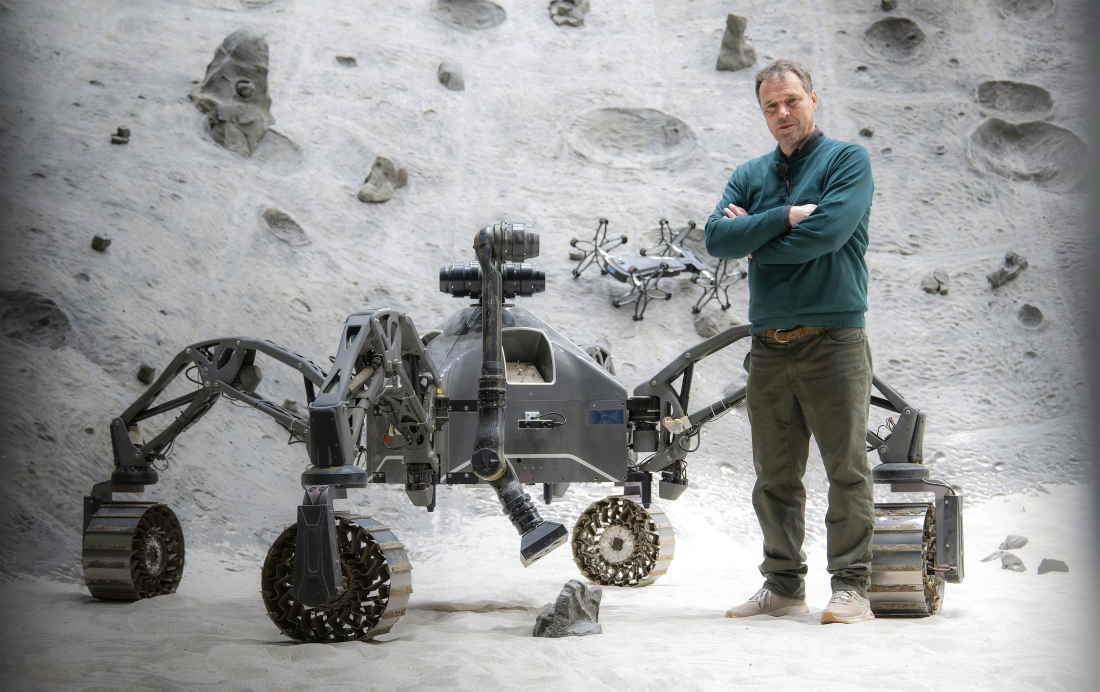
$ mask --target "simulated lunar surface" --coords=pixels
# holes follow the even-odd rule
[[[932,688],[1083,689],[1093,680],[1089,614],[1097,566],[1087,525],[1090,483],[1082,321],[1086,204],[1080,189],[1095,145],[1087,140],[1084,5],[1070,0],[880,0],[726,4],[711,0],[591,0],[577,23],[555,21],[553,3],[475,0],[203,0],[133,3],[0,0],[4,66],[0,80],[0,377],[4,386],[0,435],[0,597],[12,623],[0,633],[0,678],[16,690],[217,689],[530,689]],[[592,269],[573,279],[570,239],[591,239],[602,217],[627,255],[658,242],[659,219],[704,225],[735,166],[775,148],[753,94],[754,72],[780,56],[802,61],[813,75],[822,131],[868,149],[876,182],[870,226],[868,331],[877,374],[928,415],[923,456],[933,475],[963,489],[967,580],[948,586],[941,615],[847,626],[816,624],[829,597],[824,540],[828,485],[815,449],[807,472],[810,616],[727,620],[721,615],[759,589],[760,534],[750,501],[753,473],[748,422],[742,408],[707,426],[689,463],[690,488],[675,502],[659,501],[677,534],[669,573],[645,588],[603,587],[598,636],[532,638],[536,616],[579,574],[566,546],[524,570],[514,532],[486,487],[442,487],[434,514],[412,506],[397,484],[353,490],[337,506],[384,522],[405,545],[413,568],[408,610],[390,632],[369,643],[295,644],[269,621],[258,592],[266,550],[295,518],[307,456],[270,417],[224,401],[178,439],[145,499],[168,504],[182,523],[187,560],[177,593],[135,602],[96,602],[84,587],[80,556],[83,496],[112,473],[109,425],[185,346],[201,339],[238,335],[269,339],[327,368],[348,313],[387,306],[409,314],[423,333],[468,303],[438,292],[439,267],[471,259],[474,232],[503,218],[539,228],[547,292],[517,301],[577,343],[593,343],[613,354],[618,379],[631,391],[702,337],[747,318],[747,285],[734,283],[728,312],[712,301],[693,317],[699,290],[685,275],[661,282],[673,297],[651,302],[640,322],[610,303],[625,287]],[[696,368],[692,410],[745,385],[741,341]],[[575,484],[541,514],[571,528],[588,504],[619,491],[609,484]],[[299,375],[265,363],[261,392],[289,410],[307,407]],[[747,68],[716,70],[730,12],[743,17]],[[1027,545],[983,563],[1011,533],[1028,537]],[[886,413],[874,408],[870,428],[886,431]],[[688,245],[708,263],[699,229]],[[876,489],[879,500],[912,500]]]

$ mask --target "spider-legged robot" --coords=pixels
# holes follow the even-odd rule
[[[389,309],[365,310],[347,318],[328,372],[302,356],[264,340],[229,337],[199,341],[184,349],[139,399],[110,424],[115,471],[86,498],[82,559],[86,584],[95,598],[133,600],[175,592],[184,568],[184,538],[176,515],[164,504],[120,500],[118,496],[140,493],[160,479],[153,463],[164,458],[173,441],[225,397],[265,412],[305,445],[311,463],[300,477],[304,495],[293,520],[271,546],[260,574],[261,594],[271,620],[285,635],[300,641],[342,641],[375,637],[389,631],[405,611],[412,590],[409,557],[390,528],[371,518],[336,509],[349,490],[379,483],[402,484],[411,504],[434,511],[438,485],[489,485],[520,537],[520,558],[525,567],[568,541],[579,569],[591,580],[608,586],[646,586],[667,571],[676,541],[668,518],[652,504],[654,473],[660,499],[676,500],[688,486],[686,459],[702,427],[745,400],[744,388],[691,414],[688,407],[695,363],[750,335],[749,324],[730,328],[694,346],[629,393],[614,375],[613,357],[602,347],[576,345],[530,312],[504,301],[544,291],[545,272],[525,261],[538,255],[538,233],[519,224],[500,223],[475,235],[476,263],[454,263],[440,271],[440,291],[479,302],[457,311],[437,328],[420,334],[408,316]],[[871,599],[877,614],[928,615],[939,610],[945,581],[962,580],[961,498],[949,484],[928,480],[921,444],[925,416],[876,378],[880,394],[869,403],[901,414],[899,421],[884,440],[868,430],[868,440],[884,462],[874,469],[875,482],[890,483],[895,491],[932,492],[936,502],[878,506]],[[570,530],[541,516],[523,486],[540,483],[548,505],[574,482],[611,482],[625,491],[590,505]],[[262,357],[301,373],[309,408],[302,416],[259,395]],[[198,374],[198,387],[170,397],[169,386],[191,370]],[[147,438],[141,424],[161,429]]]
[[[683,244],[697,226],[692,220],[683,229],[674,232],[665,218],[659,221],[660,239],[656,244],[641,251],[641,257],[610,255],[607,251],[628,242],[627,235],[616,239],[607,239],[608,219],[600,219],[593,241],[573,239],[570,244],[579,250],[578,264],[572,271],[574,278],[579,277],[583,271],[594,264],[600,268],[602,274],[610,274],[617,280],[629,285],[629,290],[612,300],[613,307],[634,304],[633,320],[642,320],[649,301],[655,299],[671,300],[672,292],[659,286],[661,279],[674,277],[686,272],[692,275],[691,282],[702,288],[702,293],[692,308],[692,313],[699,313],[704,305],[716,298],[723,311],[730,308],[728,287],[747,276],[747,272],[731,267],[728,260],[720,260],[713,271]]]

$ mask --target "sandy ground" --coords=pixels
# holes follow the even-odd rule
[[[648,589],[605,588],[600,614],[604,635],[553,640],[531,638],[535,615],[576,572],[566,547],[526,570],[517,563],[515,536],[492,517],[463,521],[444,514],[456,498],[444,496],[436,526],[429,532],[395,530],[413,551],[414,591],[407,613],[390,633],[371,643],[295,644],[281,636],[267,618],[258,594],[258,561],[205,550],[191,553],[179,594],[128,604],[96,602],[78,587],[40,578],[9,583],[4,590],[4,607],[19,614],[19,626],[2,628],[3,675],[10,690],[134,690],[141,689],[288,690],[487,689],[588,690],[836,689],[930,689],[1083,690],[1092,687],[1095,644],[1088,636],[1096,570],[1090,541],[1077,529],[1088,519],[1089,490],[1083,487],[1057,487],[1043,493],[996,497],[966,510],[967,578],[963,585],[948,585],[943,614],[922,620],[879,620],[866,624],[821,626],[818,621],[829,594],[823,545],[809,546],[808,616],[725,620],[722,611],[751,594],[758,586],[759,536],[712,524],[698,507],[680,503],[666,509],[679,533],[671,572]],[[1002,570],[999,562],[981,563],[979,558],[993,551],[1008,532],[1026,535],[1031,542],[1017,552],[1029,569],[1025,574]],[[1044,556],[1065,560],[1071,572],[1038,575],[1035,570]],[[431,559],[417,559],[417,544],[431,549]]]

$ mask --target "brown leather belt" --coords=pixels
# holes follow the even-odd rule
[[[785,330],[773,329],[764,331],[763,336],[774,339],[782,343],[788,342],[823,333],[833,328],[826,327],[822,328],[800,326],[790,330]]]

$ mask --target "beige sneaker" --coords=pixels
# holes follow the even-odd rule
[[[821,624],[840,623],[851,624],[875,619],[870,607],[869,600],[852,590],[842,589],[833,592],[832,597],[821,618]]]
[[[739,618],[765,614],[775,617],[798,614],[804,614],[809,612],[805,599],[793,599],[777,595],[765,588],[761,589],[745,603],[730,609],[725,614],[725,618]]]

